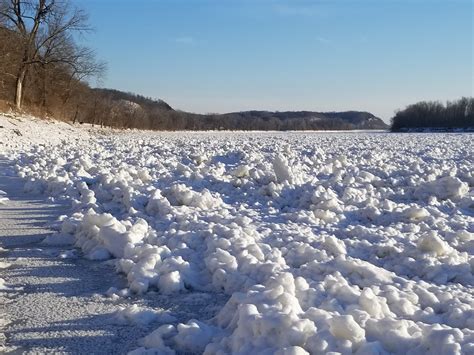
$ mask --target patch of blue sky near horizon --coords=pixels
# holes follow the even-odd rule
[[[86,10],[96,31],[88,38],[100,57],[108,62],[108,74],[103,86],[163,99],[175,108],[193,112],[226,112],[252,109],[336,111],[352,109],[369,111],[388,121],[396,109],[421,100],[450,100],[473,94],[473,5],[471,0],[244,0],[76,0],[77,4]]]

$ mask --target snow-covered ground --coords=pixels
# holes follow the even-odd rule
[[[25,180],[24,190],[29,194],[41,194],[71,204],[72,212],[60,217],[56,224],[57,233],[47,236],[42,244],[78,248],[85,258],[115,265],[115,271],[126,276],[127,288],[113,287],[104,295],[112,299],[164,295],[177,302],[202,304],[203,296],[214,312],[198,313],[202,318],[184,320],[171,312],[133,306],[117,312],[117,319],[124,322],[145,322],[152,317],[158,328],[137,342],[134,354],[150,353],[263,354],[294,354],[338,352],[345,354],[425,353],[440,354],[474,353],[474,143],[473,134],[310,133],[186,133],[120,132],[0,115],[0,158],[12,165],[17,175]],[[8,191],[2,197],[7,204]]]

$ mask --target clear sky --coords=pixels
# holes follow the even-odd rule
[[[421,100],[446,100],[473,95],[473,0],[191,0],[76,0],[77,4],[90,14],[90,21],[97,31],[87,37],[100,58],[108,62],[108,72],[102,86],[133,92],[164,100],[177,109],[201,113],[238,111],[251,109],[336,111],[353,109],[370,111],[388,121],[396,109]]]

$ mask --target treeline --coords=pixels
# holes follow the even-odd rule
[[[245,112],[222,114],[214,114],[202,115],[186,113],[186,112],[175,111],[168,113],[173,119],[173,126],[171,129],[182,130],[262,130],[336,130],[348,130],[356,128],[352,125],[342,120],[336,119],[321,119],[316,121],[306,117],[292,118],[280,118],[274,115],[266,117],[252,116]],[[162,124],[158,123],[159,127]],[[165,119],[162,123],[167,121]]]
[[[400,111],[392,118],[391,131],[402,131],[417,130],[429,128],[441,130],[466,129],[474,129],[474,98],[469,98],[465,97],[455,101],[444,104],[438,101],[426,102],[420,102],[409,106],[403,110]]]
[[[385,129],[389,127],[381,120],[369,113],[355,111],[323,113],[305,111],[289,112],[250,111],[221,114],[195,114],[172,109],[166,102],[116,90],[104,89],[93,89],[99,99],[90,107],[94,112],[92,121],[86,117],[82,122],[94,123],[106,126],[125,128],[137,128],[155,130],[341,130],[364,129]]]

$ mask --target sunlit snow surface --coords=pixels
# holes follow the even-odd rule
[[[49,140],[47,128],[34,139],[11,136],[0,148],[0,154],[15,160],[17,173],[26,179],[25,191],[70,200],[76,213],[63,217],[59,233],[49,238],[52,243],[75,243],[88,258],[100,260],[116,258],[117,271],[126,275],[131,292],[141,294],[153,289],[169,295],[196,291],[223,292],[229,295],[229,300],[213,319],[192,320],[185,324],[175,324],[172,316],[162,317],[166,323],[142,340],[135,354],[186,352],[253,354],[316,354],[334,351],[346,354],[421,353],[443,354],[474,353],[474,196],[474,136],[470,134],[312,133],[163,133],[139,132],[99,134],[76,128]],[[122,318],[134,312],[128,310],[119,314]],[[158,317],[151,309],[147,315]]]

